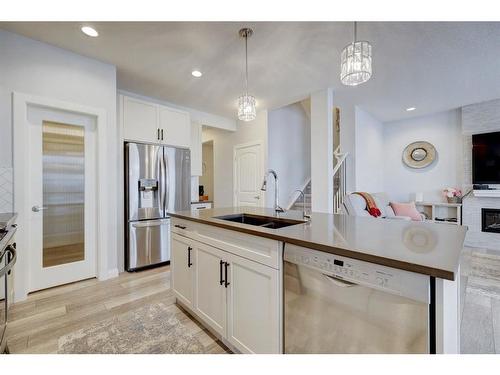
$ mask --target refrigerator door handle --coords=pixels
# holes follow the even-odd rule
[[[159,199],[159,210],[162,217],[166,217],[165,206],[165,202],[164,198],[165,198],[164,192],[166,188],[165,183],[165,167],[163,154],[163,150],[161,150],[160,160],[159,165],[159,175],[158,175],[160,183]]]
[[[164,170],[165,176],[164,185],[165,183],[165,189],[164,193],[165,197],[165,204],[164,208],[165,216],[167,216],[167,212],[169,208],[170,194],[170,170],[168,160],[168,158],[166,154],[166,150],[164,147],[164,162],[165,166]]]

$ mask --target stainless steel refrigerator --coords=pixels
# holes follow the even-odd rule
[[[145,267],[170,262],[170,219],[168,215],[168,211],[190,210],[190,178],[191,172],[190,151],[187,149],[148,144],[125,143],[125,190],[126,236],[125,267],[129,272]]]

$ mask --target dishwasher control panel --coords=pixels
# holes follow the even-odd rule
[[[328,275],[354,283],[389,292],[395,294],[402,295],[425,302],[429,302],[429,289],[430,281],[428,276],[358,260],[293,245],[287,243],[285,246],[284,257],[284,261],[294,264],[311,268]]]

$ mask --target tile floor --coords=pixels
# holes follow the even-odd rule
[[[461,334],[461,352],[469,354],[476,353],[495,353],[500,354],[500,252],[491,250],[472,248],[464,248],[461,263],[461,307],[462,311]]]

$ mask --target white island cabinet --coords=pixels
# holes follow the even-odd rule
[[[171,240],[171,261],[172,285],[177,297],[187,308],[193,308],[194,287],[193,283],[194,269],[194,264],[192,261],[192,242],[187,239],[180,236],[173,236]]]
[[[172,282],[174,293],[178,302],[215,334],[231,349],[243,353],[282,353],[281,304],[281,261],[283,245],[281,242],[249,235],[181,219],[173,218],[172,233]]]

